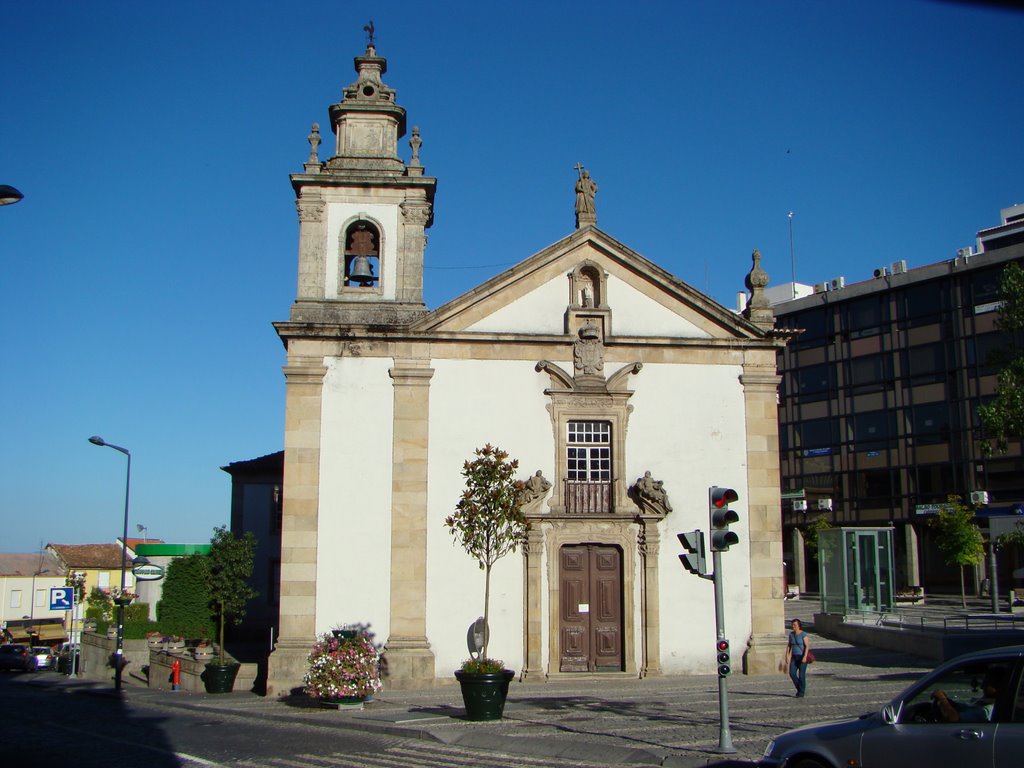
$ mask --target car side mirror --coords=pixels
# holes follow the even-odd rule
[[[889,725],[896,725],[898,718],[899,710],[897,706],[893,704],[888,704],[881,710],[881,715],[883,722]]]

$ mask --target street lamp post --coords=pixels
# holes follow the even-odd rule
[[[123,598],[126,586],[127,545],[131,466],[131,454],[127,449],[107,442],[101,437],[93,436],[88,439],[92,444],[111,448],[124,454],[127,458],[124,522],[123,527],[121,569],[119,598],[116,602],[118,607],[115,660],[115,690],[120,691],[122,687],[122,673],[124,665],[123,651],[125,602]]]

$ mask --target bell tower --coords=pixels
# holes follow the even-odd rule
[[[405,325],[426,311],[422,298],[425,231],[432,223],[436,179],[426,176],[419,158],[420,130],[412,128],[410,161],[407,165],[398,155],[398,142],[406,133],[406,112],[396,101],[396,92],[382,81],[388,63],[371,44],[354,61],[357,80],[343,89],[342,99],[328,108],[335,153],[324,162],[319,161],[320,130],[315,122],[309,140],[311,151],[302,173],[291,175],[300,222],[298,291],[289,320],[302,323]]]
[[[315,122],[308,138],[310,151],[302,172],[291,176],[299,219],[298,285],[288,321],[274,324],[286,348],[284,496],[281,539],[279,633],[268,667],[267,693],[286,693],[302,682],[309,647],[316,634],[318,588],[317,565],[323,542],[319,541],[321,426],[327,357],[343,354],[348,340],[367,332],[404,328],[427,312],[423,299],[423,262],[427,228],[431,225],[436,179],[426,176],[418,155],[422,142],[417,128],[412,129],[408,164],[399,156],[398,142],[406,133],[406,112],[396,101],[396,93],[383,82],[387,61],[377,55],[371,39],[364,55],[354,58],[357,80],[343,89],[341,100],[328,108],[334,152],[326,161],[320,161],[321,130]],[[395,357],[389,375],[395,391],[395,453],[413,457],[392,474],[393,497],[413,500],[395,504],[393,557],[400,562],[392,571],[392,607],[388,657],[392,679],[421,684],[434,679],[433,658],[426,636],[424,567],[409,567],[409,562],[425,563],[425,496],[413,491],[426,487],[425,426],[430,369],[424,360]]]

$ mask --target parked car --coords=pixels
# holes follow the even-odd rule
[[[74,656],[74,670],[77,674],[81,669],[81,657],[78,645],[68,644],[64,644],[57,655],[56,664],[57,671],[63,674],[71,674],[72,670],[72,661]]]
[[[843,768],[850,765],[875,767],[921,765],[937,768],[944,766],[985,766],[991,768],[1018,768],[1024,751],[1024,690],[1021,685],[1024,645],[979,651],[953,659],[924,676],[881,709],[855,719],[808,725],[786,732],[770,742],[759,765],[769,768]]]
[[[55,670],[56,656],[51,648],[46,646],[33,646],[30,652],[34,660],[34,669],[39,670]]]
[[[8,670],[29,671],[34,669],[34,657],[31,655],[30,646],[23,644],[5,644],[0,646],[0,670]]]

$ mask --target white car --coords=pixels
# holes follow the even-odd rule
[[[786,732],[770,742],[759,765],[768,768],[874,768],[920,766],[931,768],[953,767],[1018,768],[1024,764],[1024,689],[1021,684],[1024,645],[974,652],[946,662],[901,693],[880,711],[854,719],[809,725]]]

